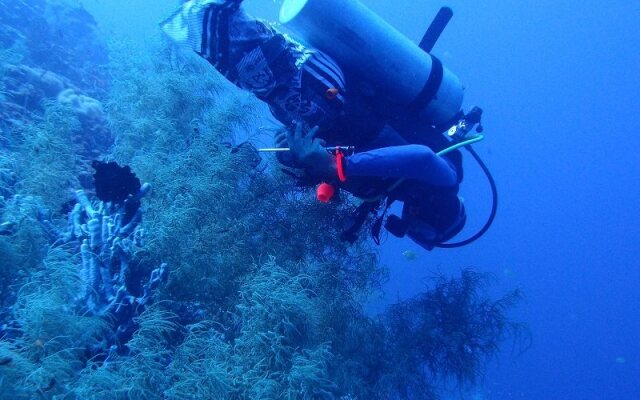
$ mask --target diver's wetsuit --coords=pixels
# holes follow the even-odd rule
[[[342,71],[331,58],[319,51],[307,48],[263,22],[249,16],[240,7],[242,0],[191,0],[186,2],[170,17],[161,23],[162,30],[177,44],[188,47],[204,58],[229,80],[242,89],[252,92],[261,100],[268,104],[274,117],[292,130],[296,121],[302,121],[307,127],[320,126],[320,136],[330,145],[355,145],[358,152],[347,158],[345,169],[349,181],[341,187],[357,196],[364,197],[371,193],[383,193],[393,178],[403,178],[407,180],[387,195],[404,202],[403,218],[427,221],[426,233],[417,238],[409,230],[408,235],[427,248],[459,231],[464,223],[464,209],[457,195],[462,169],[458,154],[446,159],[436,155],[430,147],[438,149],[439,145],[411,145],[374,113],[370,112],[366,100],[354,93],[348,93]]]
[[[402,138],[399,133],[387,125],[368,150],[356,153],[345,158],[344,171],[347,181],[340,184],[344,189],[364,199],[383,196],[387,198],[387,205],[391,201],[399,201],[403,203],[401,223],[404,227],[393,230],[387,226],[391,233],[397,236],[406,235],[429,251],[437,244],[448,240],[461,231],[466,221],[466,214],[463,202],[458,196],[459,186],[463,178],[462,157],[460,151],[453,151],[444,156],[438,156],[431,147],[441,150],[448,142],[442,136],[432,137],[429,141],[431,146],[411,144]]]
[[[186,2],[172,15],[161,23],[162,30],[177,44],[190,48],[208,61],[229,80],[240,88],[252,92],[261,100],[268,104],[273,115],[286,126],[293,127],[296,121],[303,121],[310,127],[318,125],[326,129],[332,125],[344,104],[345,81],[342,72],[332,59],[319,51],[306,48],[289,37],[280,33],[264,22],[251,17],[240,7],[242,0],[192,0]],[[328,89],[336,89],[329,100],[325,95]]]

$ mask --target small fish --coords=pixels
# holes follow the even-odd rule
[[[616,357],[615,362],[616,360],[616,363],[620,364],[624,364],[626,363],[626,359],[624,357],[618,356],[620,357]]]
[[[402,256],[409,261],[413,261],[417,259],[417,253],[411,250],[406,250],[402,252]]]
[[[5,365],[6,365],[12,362],[14,360],[10,357],[6,356],[4,357],[0,357],[0,366]]]

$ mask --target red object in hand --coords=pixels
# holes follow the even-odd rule
[[[327,183],[322,182],[317,188],[317,199],[321,202],[325,203],[329,201],[333,196],[335,192],[335,190],[333,186]]]

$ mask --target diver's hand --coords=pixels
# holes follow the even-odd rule
[[[292,155],[296,162],[313,174],[322,175],[328,175],[336,173],[335,161],[332,155],[328,153],[324,147],[325,143],[324,141],[315,137],[320,128],[316,126],[303,134],[303,123],[297,122],[294,132],[287,131],[287,141]]]
[[[288,151],[281,151],[276,153],[276,157],[279,162],[283,165],[290,168],[302,168],[304,167],[296,163],[295,156],[292,152]],[[289,146],[287,138],[288,134],[288,129],[284,128],[276,132],[275,139],[275,148],[288,148]]]
[[[275,138],[275,147],[278,148],[284,148],[288,147],[288,142],[287,138],[288,130],[286,129],[281,129],[276,133]]]

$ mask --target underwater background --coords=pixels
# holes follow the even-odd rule
[[[258,145],[272,145],[263,128],[271,125],[265,107],[221,80],[211,69],[173,51],[161,38],[156,23],[175,8],[177,1],[87,0],[80,2],[0,0],[0,90],[2,134],[0,160],[0,398],[431,398],[506,399],[635,399],[640,397],[640,274],[638,264],[640,161],[635,154],[640,92],[640,3],[627,1],[452,1],[448,2],[361,0],[412,40],[418,42],[440,6],[449,5],[456,14],[433,51],[466,84],[465,107],[482,106],[486,140],[476,146],[498,183],[500,201],[497,220],[484,238],[462,249],[427,252],[408,241],[388,237],[380,248],[363,239],[351,248],[337,241],[332,218],[346,210],[318,205],[308,193],[292,191],[287,177],[269,174],[270,163],[239,143],[248,138]],[[91,189],[91,162],[94,158],[129,165],[142,182],[137,194],[142,217],[98,203]],[[477,166],[467,156],[462,191],[470,216],[463,237],[482,224],[491,207],[488,184]],[[246,0],[247,9],[256,16],[276,21],[279,2]],[[118,226],[108,237],[116,252],[100,243],[98,229]],[[106,293],[103,281],[123,290]],[[86,252],[95,239],[102,252]]]

